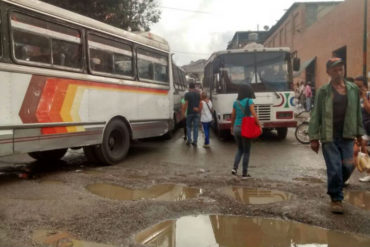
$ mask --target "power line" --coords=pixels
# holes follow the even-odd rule
[[[213,13],[204,11],[194,10],[188,9],[176,8],[164,6],[160,6],[160,8],[173,10],[186,12],[190,12],[194,13],[203,14],[213,15]]]

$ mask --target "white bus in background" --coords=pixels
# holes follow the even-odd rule
[[[173,63],[172,66],[174,91],[173,93],[174,113],[174,117],[173,117],[175,126],[176,128],[182,119],[182,108],[181,99],[183,99],[188,87],[186,80],[185,71],[181,68],[177,66]]]
[[[238,86],[242,84],[248,84],[253,88],[256,97],[254,100],[256,111],[264,131],[276,131],[279,139],[285,139],[288,127],[296,127],[297,123],[294,116],[294,92],[292,88],[292,57],[289,48],[266,48],[262,45],[255,43],[251,43],[243,48],[220,51],[212,54],[206,64],[204,74],[204,88],[208,91],[211,97],[215,111],[215,127],[219,135],[223,135],[230,132],[232,106],[237,97]],[[295,69],[299,70],[299,60],[294,58]]]
[[[0,0],[1,17],[0,44],[0,156],[22,153],[29,153],[33,157],[40,160],[60,159],[70,147],[82,147],[89,160],[110,164],[120,162],[126,156],[132,139],[144,138],[164,135],[170,131],[173,125],[174,107],[174,89],[172,83],[172,63],[168,43],[163,39],[150,33],[134,34],[60,8],[35,0]]]

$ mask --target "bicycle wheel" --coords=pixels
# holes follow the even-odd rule
[[[304,144],[309,144],[310,142],[308,134],[308,129],[309,125],[308,122],[304,122],[302,123],[296,127],[295,134],[296,139],[301,143]]]

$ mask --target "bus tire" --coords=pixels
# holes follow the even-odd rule
[[[65,149],[60,149],[44,151],[32,152],[28,153],[28,155],[35,159],[39,161],[54,161],[59,160],[66,154],[67,150],[67,148],[63,148]]]
[[[125,123],[118,119],[113,119],[106,127],[104,132],[103,139],[102,143],[96,149],[98,158],[101,162],[105,164],[110,165],[118,163],[123,160],[126,156],[128,152],[130,145],[130,136],[129,131]]]
[[[96,163],[101,162],[97,153],[97,145],[93,145],[89,146],[84,146],[83,149],[85,155],[88,161],[92,163]]]
[[[276,128],[277,132],[277,136],[278,140],[283,140],[287,137],[288,129],[287,127],[283,127],[281,128]]]

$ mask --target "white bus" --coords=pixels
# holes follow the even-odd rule
[[[174,95],[173,99],[174,105],[174,118],[173,116],[175,127],[178,127],[178,124],[181,122],[182,118],[182,110],[181,99],[183,99],[188,87],[186,80],[185,71],[181,68],[177,66],[173,63],[172,65],[173,79],[174,91],[173,95]]]
[[[232,104],[237,98],[238,85],[247,84],[253,88],[256,98],[254,101],[259,119],[263,126],[264,131],[276,130],[278,138],[283,139],[287,136],[287,127],[296,127],[297,123],[294,117],[294,93],[292,89],[292,71],[291,54],[289,48],[265,48],[262,44],[252,43],[241,49],[236,49],[221,51],[212,54],[205,66],[204,79],[204,88],[208,91],[211,97],[215,111],[215,127],[219,135],[223,135],[230,132]],[[299,69],[299,60],[294,59],[296,70]]]
[[[111,164],[116,163],[124,159],[129,149],[131,140],[164,135],[172,129],[174,112],[171,57],[168,43],[163,39],[150,33],[136,34],[119,29],[92,19],[36,0],[0,0],[1,22],[0,37],[0,156],[22,153],[29,153],[33,157],[40,160],[49,160],[61,158],[70,147],[83,147],[88,160]]]

